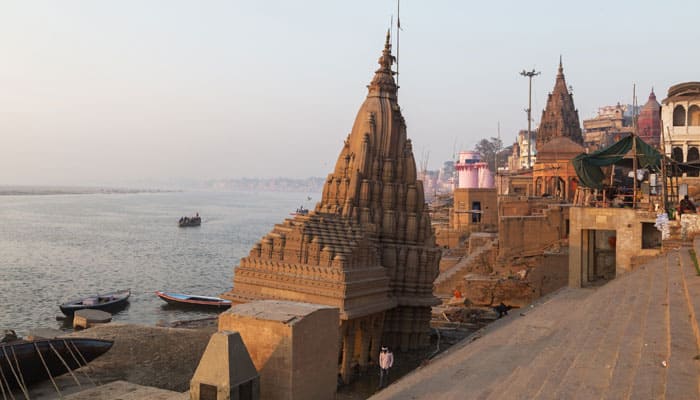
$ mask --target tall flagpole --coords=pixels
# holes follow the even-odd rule
[[[399,44],[400,30],[401,30],[400,23],[400,0],[397,0],[397,20],[396,43],[396,78],[397,92],[398,94],[399,82],[399,48],[400,48]]]

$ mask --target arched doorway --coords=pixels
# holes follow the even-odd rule
[[[697,105],[691,105],[688,110],[688,125],[691,126],[700,126],[700,107]]]

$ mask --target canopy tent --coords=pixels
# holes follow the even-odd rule
[[[650,169],[658,172],[661,168],[662,155],[653,147],[646,143],[637,136],[629,136],[622,139],[613,145],[590,154],[581,153],[571,161],[579,179],[580,185],[595,189],[602,189],[605,177],[602,171],[601,167],[608,166],[614,164],[628,167],[632,167],[632,159],[625,159],[625,157],[632,149],[634,139],[636,143],[636,147],[637,167]]]

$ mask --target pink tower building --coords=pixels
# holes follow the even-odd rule
[[[458,188],[494,188],[494,181],[493,176],[486,162],[481,161],[479,153],[474,151],[461,151],[459,154],[459,160],[456,164],[455,167],[458,172]]]

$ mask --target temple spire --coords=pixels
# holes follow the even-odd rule
[[[537,134],[537,144],[538,148],[553,138],[562,136],[566,137],[579,144],[583,143],[583,138],[578,116],[578,112],[575,108],[572,95],[567,86],[563,70],[562,56],[560,55],[559,65],[554,87],[548,98],[546,107],[542,114],[542,116]]]
[[[369,95],[386,95],[392,98],[396,98],[397,87],[393,77],[395,73],[391,68],[396,58],[392,55],[391,34],[390,28],[387,31],[384,48],[378,62],[380,66],[375,72],[375,74],[369,86]]]
[[[562,56],[560,53],[560,57],[558,71],[558,75],[562,75],[563,77],[563,69]]]
[[[391,71],[391,67],[394,61],[395,61],[395,57],[391,53],[392,46],[391,43],[391,34],[389,28],[387,31],[384,49],[383,50],[382,55],[378,61],[381,67],[377,72],[381,71],[390,72],[393,76],[393,71]]]

